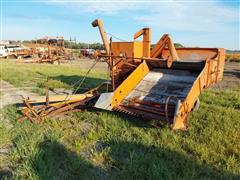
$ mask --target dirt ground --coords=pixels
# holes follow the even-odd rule
[[[21,96],[38,96],[38,95],[29,91],[25,89],[15,87],[6,81],[2,80],[0,80],[0,86],[1,84],[0,93],[1,93],[0,100],[0,109],[9,104],[13,104],[21,102],[22,100]]]
[[[222,90],[226,89],[235,90],[240,90],[240,63],[236,62],[225,62],[224,73],[223,80],[212,87],[215,88],[222,89]]]

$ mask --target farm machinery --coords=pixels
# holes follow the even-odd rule
[[[24,101],[27,107],[23,108],[23,118],[27,117],[33,122],[39,122],[44,120],[44,118],[68,113],[72,111],[80,110],[90,108],[95,108],[126,113],[135,116],[145,119],[151,119],[172,124],[172,129],[187,130],[188,126],[187,119],[190,112],[198,108],[200,102],[198,98],[203,89],[208,88],[209,86],[218,82],[222,79],[224,66],[225,54],[225,50],[221,48],[175,48],[172,40],[168,34],[164,34],[156,44],[151,48],[151,28],[144,28],[134,34],[132,42],[113,42],[112,38],[108,39],[101,20],[98,19],[92,22],[92,27],[98,27],[106,53],[95,53],[96,59],[103,57],[108,65],[108,73],[111,80],[105,82],[94,88],[82,94],[73,94],[67,97],[50,97],[46,94],[46,99],[31,101],[24,97]],[[37,107],[33,105],[42,103],[42,105]],[[105,92],[99,90],[104,88]],[[143,40],[138,40],[141,36]]]
[[[34,59],[26,60],[20,60],[17,62],[32,63],[52,63],[56,62],[60,63],[60,60],[65,58],[66,52],[64,46],[64,38],[60,36],[56,36],[51,37],[47,36],[42,39],[37,40],[29,45],[27,46],[30,46],[32,50],[32,54],[36,55],[37,57],[32,58]],[[38,43],[39,40],[42,43]]]
[[[0,45],[0,58],[7,58],[5,59],[13,58],[17,59],[24,58],[32,57],[33,53],[32,49],[28,48],[25,47],[17,44],[2,44],[4,45]]]

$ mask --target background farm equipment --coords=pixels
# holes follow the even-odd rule
[[[12,58],[16,59],[27,58],[32,57],[34,53],[33,54],[33,50],[22,45],[16,44],[1,44],[0,47],[0,57],[3,58],[8,58],[6,59]]]
[[[91,59],[95,58],[94,57],[95,50],[93,49],[80,49],[80,57],[86,57]]]
[[[49,37],[47,36],[42,39],[37,40],[33,43],[26,45],[32,48],[31,49],[36,56],[32,59],[24,60],[20,60],[17,62],[32,63],[52,63],[56,62],[60,63],[60,60],[62,60],[66,58],[69,54],[65,49],[64,46],[64,39],[65,38],[56,36],[57,37]]]
[[[103,27],[102,21],[98,19],[92,22],[93,27],[98,27],[102,38],[106,53],[102,54],[97,52],[95,54],[96,59],[103,58],[108,64],[111,81],[105,83],[105,93],[100,93],[96,87],[93,91],[88,91],[87,94],[92,94],[93,99],[85,98],[77,101],[82,107],[74,106],[74,108],[78,108],[93,107],[113,111],[121,112],[147,119],[154,119],[162,122],[171,123],[174,130],[178,129],[187,130],[188,126],[187,121],[188,116],[191,111],[198,108],[199,104],[198,97],[203,89],[211,85],[216,83],[222,79],[223,73],[225,54],[224,49],[218,48],[175,48],[171,38],[166,33],[151,50],[151,28],[144,28],[134,34],[134,40],[130,42],[112,42],[112,38],[108,41],[105,31]],[[25,101],[28,110],[24,109],[23,113],[30,119],[25,112],[29,112],[35,116],[36,112],[32,112],[32,106],[27,105],[28,101]],[[45,106],[36,114],[41,114],[47,110]],[[142,37],[142,41],[137,41],[138,37]],[[64,100],[63,103],[68,104],[69,101]],[[58,111],[59,108],[55,108],[54,111]]]

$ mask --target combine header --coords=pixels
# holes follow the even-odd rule
[[[151,29],[145,27],[133,35],[133,42],[112,42],[111,37],[109,42],[101,20],[98,19],[92,22],[92,27],[98,27],[101,35],[106,52],[106,54],[96,54],[96,57],[105,58],[109,68],[109,74],[111,78],[110,84],[105,82],[107,93],[99,93],[98,88],[94,88],[94,91],[89,91],[84,95],[88,94],[88,98],[81,99],[81,107],[77,106],[73,108],[85,108],[87,104],[91,101],[92,107],[113,111],[117,111],[144,118],[145,119],[152,119],[159,120],[163,122],[171,123],[174,130],[180,129],[187,130],[187,117],[191,111],[198,108],[200,103],[198,97],[203,89],[207,88],[211,85],[216,83],[222,79],[224,66],[225,54],[224,49],[218,48],[175,48],[171,38],[166,33],[151,49]],[[67,104],[67,100],[61,102]],[[136,40],[142,37],[141,41]],[[89,94],[93,95],[89,99]]]

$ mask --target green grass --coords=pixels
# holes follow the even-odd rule
[[[121,114],[103,111],[86,111],[75,113],[70,116],[66,116],[58,119],[49,119],[45,122],[40,124],[32,124],[26,120],[22,123],[17,123],[16,120],[20,115],[15,106],[9,106],[4,109],[4,116],[9,119],[13,127],[6,129],[4,124],[0,124],[0,149],[3,144],[11,142],[13,147],[8,155],[3,158],[4,162],[12,171],[12,175],[5,178],[20,179],[240,179],[240,133],[239,129],[240,125],[240,102],[239,91],[220,90],[212,89],[203,92],[200,97],[201,105],[199,110],[190,114],[189,121],[189,132],[172,131],[170,127],[166,126],[159,128],[154,128],[148,123],[136,118],[132,118]],[[49,75],[54,76],[58,76],[56,72],[51,72],[49,69],[57,67],[64,71],[64,75],[68,74],[75,75],[79,72],[73,68],[73,71],[67,72],[68,67],[41,65],[40,69]],[[34,70],[30,67],[32,75],[35,76]],[[58,69],[59,74],[62,72]],[[18,65],[20,70],[22,67]]]
[[[85,75],[88,69],[81,69],[81,67],[65,65],[38,64],[29,64],[17,63],[9,61],[3,60],[1,62],[1,69],[0,78],[10,83],[15,86],[22,87],[37,87],[32,91],[40,94],[44,94],[44,90],[45,84],[48,76],[50,79],[48,84],[50,89],[58,88],[62,88],[71,89],[75,82],[82,79]],[[101,82],[106,78],[106,72],[99,72],[96,70],[94,68],[86,79],[81,87],[84,88],[94,87]]]

